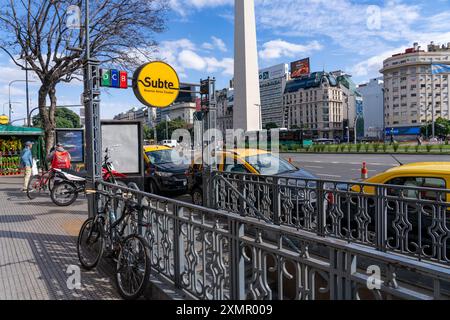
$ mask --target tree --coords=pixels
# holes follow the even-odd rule
[[[172,121],[167,122],[167,128],[166,126],[166,122],[164,121],[159,123],[156,128],[157,130],[158,140],[162,140],[166,139],[166,127],[168,130],[168,139],[171,139],[172,134],[175,130],[180,129],[189,129],[189,125],[184,121],[180,119],[175,119]]]
[[[80,117],[74,112],[66,108],[57,108],[55,112],[55,120],[56,128],[81,128],[80,121]],[[41,119],[38,115],[33,117],[32,121],[34,126],[42,128],[42,123]]]
[[[0,25],[3,32],[0,41],[0,48],[7,53],[15,64],[20,67],[25,67],[26,62],[39,79],[41,84],[38,93],[38,101],[39,113],[45,133],[45,139],[47,150],[53,145],[56,122],[55,114],[57,102],[56,89],[61,82],[70,82],[75,79],[80,80],[85,48],[85,28],[73,28],[67,23],[77,16],[68,10],[70,5],[77,5],[80,9],[85,0],[31,0],[23,1],[7,0],[0,10]],[[168,7],[166,0],[103,0],[101,1],[90,1],[90,33],[91,55],[106,65],[113,65],[129,70],[144,62],[149,60],[156,47],[156,43],[153,38],[155,34],[163,31],[165,23],[165,12]],[[76,47],[82,50],[69,50]],[[50,103],[47,107],[47,98]]]
[[[266,130],[277,129],[278,127],[278,125],[276,123],[272,122],[268,123],[267,123],[265,127]]]
[[[435,132],[436,136],[446,136],[450,134],[450,121],[439,117],[435,122]],[[430,136],[432,133],[432,124],[430,123],[421,128],[421,130],[422,134]]]

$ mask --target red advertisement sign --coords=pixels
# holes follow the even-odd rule
[[[310,60],[311,59],[308,58],[300,60],[291,63],[291,78],[298,78],[310,74]]]

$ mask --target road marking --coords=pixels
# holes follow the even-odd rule
[[[320,169],[324,169],[324,167],[316,166],[305,166],[305,168],[311,168]]]

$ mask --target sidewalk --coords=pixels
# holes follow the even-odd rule
[[[20,191],[22,181],[22,177],[0,177],[0,300],[49,299],[87,299],[91,300],[110,299],[120,299],[114,286],[110,265],[103,263],[95,270],[88,272],[81,269],[81,289],[69,290],[67,284],[67,279],[74,273],[66,274],[68,267],[72,265],[79,266],[76,248],[77,235],[82,224],[87,217],[86,201],[84,195],[80,195],[76,203],[67,208],[59,208],[52,203],[48,194],[43,195],[32,201],[27,198],[26,194]]]

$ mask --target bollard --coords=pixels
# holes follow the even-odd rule
[[[365,179],[364,180],[368,179],[368,170],[366,162],[363,162],[361,172],[361,179]]]

